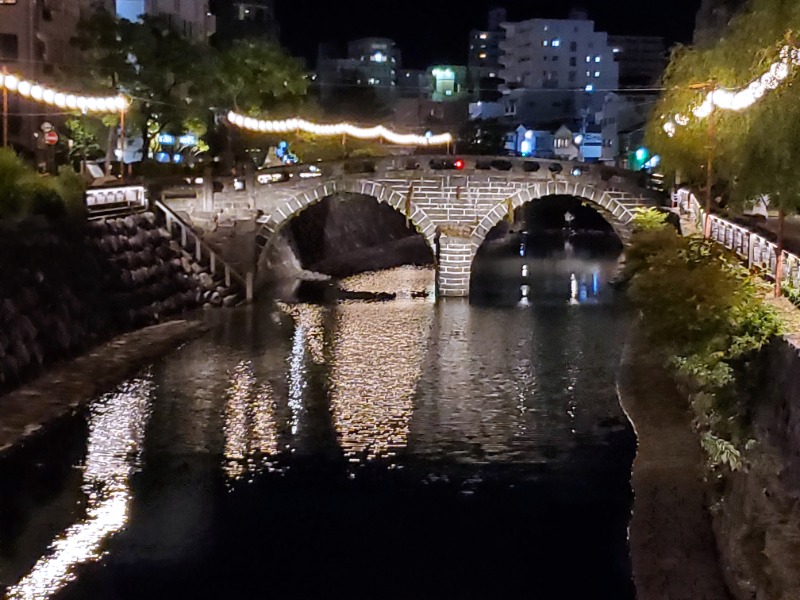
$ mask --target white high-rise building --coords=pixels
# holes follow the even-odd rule
[[[525,21],[502,23],[506,38],[501,43],[501,78],[505,80],[504,91],[508,94],[519,97],[511,112],[523,116],[525,120],[545,121],[571,118],[580,118],[602,109],[604,93],[617,90],[619,83],[618,67],[606,33],[595,31],[594,23],[583,14],[573,14],[571,19],[533,19]],[[525,91],[524,97],[514,90]]]

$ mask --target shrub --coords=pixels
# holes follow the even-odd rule
[[[716,243],[697,237],[684,237],[653,214],[642,211],[637,217],[641,226],[636,228],[626,255],[626,270],[631,298],[641,314],[644,328],[652,343],[668,355],[671,368],[690,388],[697,417],[696,424],[703,434],[703,445],[714,465],[723,465],[733,470],[741,467],[741,450],[736,446],[747,441],[749,417],[752,409],[743,398],[749,360],[775,336],[782,333],[783,325],[775,309],[762,301],[765,284],[744,268],[737,257]]]
[[[38,215],[51,219],[61,218],[68,214],[78,217],[86,216],[83,197],[86,185],[82,178],[69,167],[62,167],[57,177],[39,175],[29,167],[10,149],[0,149],[0,218],[9,219],[17,219]]]

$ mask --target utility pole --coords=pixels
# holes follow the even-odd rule
[[[5,85],[3,86],[2,109],[2,116],[3,138],[3,147],[8,147],[8,91]],[[5,67],[3,67],[2,72],[4,78],[8,73]]]
[[[717,87],[716,81],[712,80],[707,86],[711,103],[711,110],[708,119],[707,142],[706,190],[705,207],[705,217],[703,227],[704,237],[709,238],[711,234],[711,222],[710,218],[711,214],[713,176],[713,158],[715,134],[715,107],[713,97]]]

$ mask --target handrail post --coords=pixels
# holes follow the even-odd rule
[[[216,253],[214,252],[210,252],[210,270],[212,275],[216,273]]]
[[[224,267],[225,284],[226,288],[231,286],[231,273],[230,269],[226,263]]]
[[[188,244],[187,233],[187,227],[183,224],[181,224],[181,245],[184,249]]]
[[[254,294],[254,279],[252,270],[246,273],[246,299],[247,303],[252,302]]]
[[[195,237],[195,258],[199,263],[202,259],[202,248],[201,243],[199,238],[196,234]]]

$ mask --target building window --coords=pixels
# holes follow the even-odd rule
[[[11,62],[19,59],[18,36],[16,34],[0,34],[0,62]]]
[[[571,57],[570,59],[570,63],[569,63],[571,67],[575,67],[576,65],[576,59],[575,57]]]
[[[591,56],[586,56],[585,62],[588,63],[590,63],[592,59]]]
[[[551,43],[552,47],[560,47],[560,40],[556,38],[557,39],[553,39]]]
[[[595,71],[594,73],[594,77],[596,78],[600,77],[600,71]]]
[[[577,50],[577,42],[574,41],[570,43],[570,51],[572,52],[576,52]]]
[[[552,59],[553,62],[558,61],[558,56],[553,56]]]
[[[596,63],[600,63],[601,61],[601,57],[602,56],[599,55],[595,56],[594,61]]]
[[[576,78],[576,73],[575,71],[571,71],[569,74],[568,78],[569,82],[575,82]]]
[[[591,72],[587,70],[586,72],[586,76],[589,77],[591,77]]]
[[[543,46],[545,47],[549,46],[549,41],[547,40],[543,40],[542,43]]]

